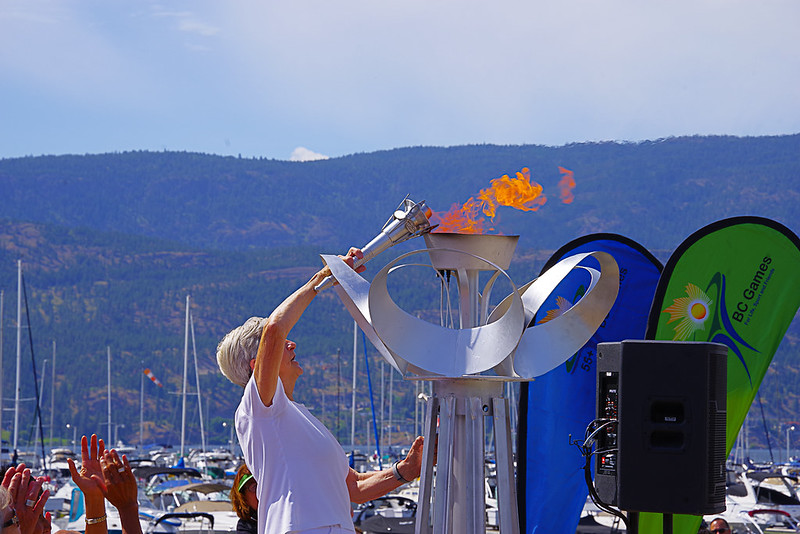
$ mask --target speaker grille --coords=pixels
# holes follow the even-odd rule
[[[720,348],[712,352],[708,360],[709,364],[709,412],[708,417],[709,425],[708,494],[710,507],[719,506],[724,506],[726,495],[726,470],[725,466],[726,458],[725,454],[726,448],[727,382],[727,349]]]
[[[718,409],[718,402],[709,402],[709,445],[708,450],[709,454],[708,467],[708,488],[709,506],[725,506],[726,484],[725,455],[726,445],[725,441],[726,411]]]

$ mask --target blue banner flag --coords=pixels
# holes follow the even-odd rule
[[[585,461],[577,447],[570,445],[570,439],[582,439],[586,428],[595,418],[596,390],[596,347],[598,343],[644,338],[648,315],[662,267],[661,263],[641,245],[625,237],[614,234],[592,234],[567,243],[549,259],[542,273],[563,258],[582,252],[601,251],[611,254],[620,267],[620,289],[616,302],[602,325],[584,347],[564,364],[529,383],[522,383],[521,388],[518,433],[518,491],[521,531],[525,533],[548,534],[574,534],[588,494],[583,469]],[[590,279],[588,271],[576,269],[548,297],[534,321],[538,324],[554,318],[574,304],[587,290]],[[599,268],[590,260],[585,267]]]

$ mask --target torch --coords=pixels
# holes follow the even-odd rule
[[[383,226],[379,234],[362,248],[363,258],[355,261],[354,268],[362,265],[387,249],[399,243],[426,233],[433,229],[428,218],[433,213],[424,201],[417,203],[406,197]],[[324,281],[315,287],[315,291],[320,291],[332,286],[334,282],[333,276],[328,276]]]

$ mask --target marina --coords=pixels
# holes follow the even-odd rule
[[[193,534],[235,532],[237,518],[231,507],[229,494],[234,472],[243,459],[221,448],[204,453],[198,448],[191,447],[182,467],[175,467],[180,458],[174,449],[140,451],[129,447],[127,453],[139,484],[140,521],[144,532],[157,532]],[[706,524],[716,517],[725,517],[735,534],[764,534],[800,532],[800,462],[774,464],[768,461],[770,451],[754,449],[742,464],[728,463],[726,510],[722,513],[705,516]],[[417,480],[380,499],[353,507],[354,522],[360,532],[379,534],[414,532],[413,524],[418,506],[419,486]],[[80,492],[59,467],[66,457],[76,458],[69,449],[54,449],[49,456],[46,470],[33,468],[34,473],[40,473],[49,479],[46,486],[52,493],[46,509],[52,513],[54,525],[60,528],[83,531],[84,527]],[[626,532],[625,524],[596,507],[588,498],[575,534],[609,534]],[[486,507],[484,516],[486,532],[502,532],[497,507],[494,460],[487,457],[485,484]],[[378,470],[380,466],[375,452],[360,451],[352,458],[357,470]],[[119,519],[112,506],[107,505],[110,533],[119,532]],[[387,455],[381,463],[385,465],[391,460]]]

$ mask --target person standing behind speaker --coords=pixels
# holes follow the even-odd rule
[[[731,534],[730,526],[724,518],[718,517],[713,520],[710,525],[709,530],[710,534]]]
[[[350,502],[362,503],[375,499],[418,477],[421,469],[423,438],[417,436],[406,458],[394,463],[392,468],[377,472],[358,473],[348,466],[345,453],[330,431],[301,404],[294,402],[295,385],[303,370],[296,360],[296,343],[287,338],[290,332],[317,294],[315,288],[332,273],[327,265],[287,298],[266,318],[251,318],[223,338],[217,349],[217,361],[221,371],[230,381],[244,388],[243,396],[235,415],[236,430],[247,466],[251,469],[257,485],[259,534],[281,534],[292,532],[338,534],[355,532]],[[352,247],[343,260],[351,267],[364,253]]]

